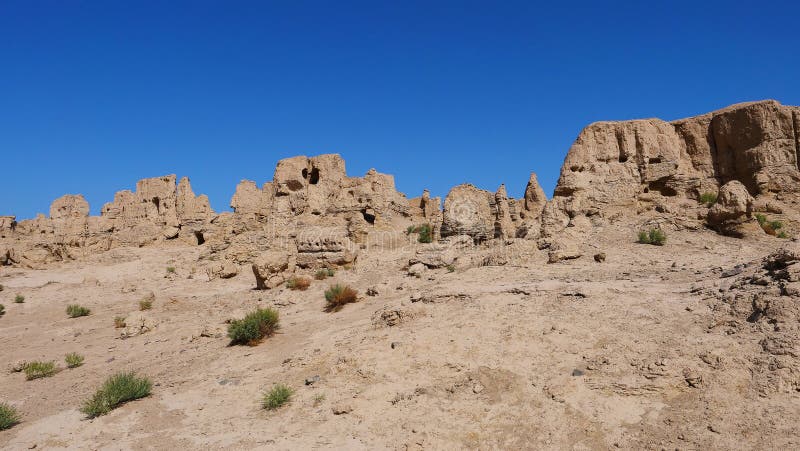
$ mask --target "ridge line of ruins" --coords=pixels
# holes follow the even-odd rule
[[[272,180],[260,187],[250,180],[240,182],[231,200],[232,212],[214,213],[205,195],[195,196],[188,178],[173,175],[139,180],[134,191],[120,191],[102,208],[100,216],[90,216],[88,202],[80,195],[65,195],[52,202],[49,215],[17,222],[14,216],[0,216],[0,264],[35,268],[123,246],[143,246],[172,241],[207,247],[200,258],[209,262],[209,277],[227,275],[233,266],[250,264],[270,253],[281,253],[277,265],[308,267],[352,264],[361,249],[408,243],[407,227],[427,222],[433,228],[433,246],[454,242],[485,246],[533,242],[536,249],[549,251],[551,262],[580,257],[579,244],[588,231],[610,223],[629,224],[634,229],[649,225],[686,228],[709,227],[724,235],[739,237],[761,232],[753,218],[756,212],[780,213],[796,200],[800,179],[800,108],[768,100],[738,104],[710,113],[670,122],[654,119],[593,123],[582,130],[566,155],[552,199],[548,200],[532,173],[522,199],[509,198],[503,184],[493,193],[465,183],[452,188],[443,203],[426,192],[410,200],[396,190],[393,177],[371,169],[362,177],[347,177],[343,159],[337,154],[292,157],[278,161]],[[712,206],[697,201],[706,192],[717,196]]]

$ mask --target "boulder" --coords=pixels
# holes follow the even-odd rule
[[[258,289],[270,289],[282,285],[289,277],[290,273],[293,273],[295,268],[295,257],[286,251],[276,250],[272,250],[261,254],[252,264],[252,269],[256,279],[256,285]]]
[[[470,184],[462,184],[451,189],[444,202],[443,221],[441,231],[442,238],[457,235],[468,235],[476,242],[482,242],[494,237],[494,228],[495,216],[490,206],[494,201],[494,196],[487,191],[481,190]]]
[[[734,180],[722,186],[719,192],[716,203],[709,209],[707,217],[707,222],[709,226],[721,233],[727,235],[740,237],[744,235],[747,229],[746,224],[751,221],[752,208],[754,199],[742,183]]]
[[[210,281],[217,278],[228,279],[234,277],[238,274],[239,270],[238,266],[233,263],[229,261],[223,261],[219,262],[213,263],[206,267],[206,273]]]

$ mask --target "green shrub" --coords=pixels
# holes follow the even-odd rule
[[[153,309],[152,308],[153,301],[151,299],[147,298],[139,301],[139,310],[142,311]]]
[[[356,302],[358,293],[357,291],[348,286],[337,284],[330,287],[325,292],[325,298],[327,302],[325,310],[329,312],[339,310],[346,304]]]
[[[109,377],[95,394],[85,402],[80,411],[85,414],[90,418],[94,418],[108,413],[125,402],[149,396],[152,386],[152,382],[148,379],[144,377],[137,377],[134,372],[122,372]]]
[[[335,270],[334,270],[330,268],[325,268],[327,269],[322,269],[318,270],[315,274],[315,279],[318,280],[323,280],[329,277],[333,277],[335,274]]]
[[[276,409],[287,403],[290,399],[293,393],[292,389],[282,384],[278,384],[265,394],[262,401],[262,405],[264,409],[271,410]]]
[[[172,274],[176,273],[176,268],[172,266],[168,266],[167,268],[166,266],[166,271],[168,274]]]
[[[0,430],[8,429],[20,422],[20,417],[16,409],[10,405],[4,402],[0,402]]]
[[[65,355],[65,362],[68,368],[74,368],[78,367],[82,365],[84,361],[84,357],[79,354],[75,353],[70,353]]]
[[[114,319],[114,324],[115,328],[122,328],[126,327],[126,325],[125,318],[121,316],[116,316]]]
[[[784,239],[788,239],[789,237],[789,235],[784,231],[780,231],[777,235],[778,238]]]
[[[431,224],[423,224],[415,226],[410,226],[407,230],[407,234],[416,233],[418,234],[418,242],[423,243],[431,243],[433,238],[433,230]]]
[[[456,269],[454,265],[451,264],[446,267],[446,268],[449,273],[452,273],[456,271]]]
[[[311,283],[310,279],[303,277],[295,277],[290,277],[286,283],[286,287],[292,290],[296,290],[305,291],[309,287]]]
[[[90,309],[76,304],[72,304],[67,306],[66,311],[67,315],[71,318],[75,318],[84,316],[88,316],[90,313]]]
[[[240,344],[244,344],[252,346],[258,344],[262,339],[271,335],[279,328],[279,315],[277,311],[270,308],[258,309],[248,314],[242,320],[235,320],[230,323],[228,329],[228,335],[233,345]]]
[[[716,203],[718,197],[716,193],[709,192],[705,192],[700,195],[698,199],[700,203],[704,204],[708,207],[710,207],[714,204]]]
[[[21,294],[17,294],[14,299],[14,302],[17,303],[24,303],[25,299],[26,298],[22,295]]]
[[[765,215],[761,214],[755,214],[756,219],[764,232],[770,235],[774,236],[778,236],[781,234],[777,232],[783,228],[783,222],[776,220],[769,220]],[[786,235],[784,232],[783,234],[785,237]]]
[[[638,242],[642,244],[647,244],[656,245],[660,246],[665,244],[666,238],[666,234],[659,228],[652,228],[648,231],[640,231],[638,235]]]
[[[31,380],[40,378],[49,377],[55,374],[57,370],[56,369],[55,362],[51,361],[46,362],[34,361],[25,364],[23,370],[26,376],[26,380]]]

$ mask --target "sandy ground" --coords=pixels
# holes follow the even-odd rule
[[[696,287],[716,288],[721,270],[761,257],[780,244],[779,240],[742,241],[703,231],[672,232],[665,247],[634,244],[632,231],[623,230],[597,246],[608,254],[605,263],[595,263],[589,255],[564,263],[546,264],[546,253],[536,251],[534,260],[455,271],[431,270],[421,278],[408,276],[402,268],[412,250],[404,249],[363,258],[353,269],[339,271],[332,281],[315,281],[307,291],[257,290],[249,269],[232,279],[208,281],[199,271],[192,275],[201,247],[118,249],[84,261],[66,263],[48,270],[0,269],[0,301],[7,309],[0,321],[0,398],[20,410],[24,422],[0,434],[2,449],[492,449],[797,449],[800,445],[800,393],[790,390],[764,394],[755,389],[752,357],[761,351],[757,329],[716,327],[712,301]],[[130,368],[154,380],[152,396],[123,405],[108,415],[89,421],[77,410],[108,375]],[[225,322],[259,306],[273,306],[281,312],[281,332],[255,347],[228,345]],[[21,360],[56,360],[64,368],[63,355],[75,351],[87,357],[84,366],[60,371],[52,377],[30,381],[6,368]],[[331,282],[346,282],[361,292],[362,300],[334,313],[325,313],[323,292]],[[286,383],[296,391],[289,404],[273,412],[259,408],[261,395],[276,383]],[[152,326],[150,331],[123,340],[112,322],[117,315]],[[90,307],[92,315],[71,320],[64,312],[70,302]],[[138,301],[151,291],[157,296],[152,311],[138,312]],[[695,388],[686,382],[689,372],[703,379]],[[16,292],[27,297],[23,305],[12,302]],[[377,296],[365,296],[368,287],[377,288]],[[178,268],[174,276],[167,275],[167,266]],[[308,386],[304,381],[315,376],[320,380]]]

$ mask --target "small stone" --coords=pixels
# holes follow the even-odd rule
[[[395,349],[401,345],[401,343],[399,342],[393,342],[390,344],[391,348],[391,349]]]
[[[484,389],[484,387],[482,384],[478,383],[473,386],[473,393],[477,394],[481,393]]]
[[[319,375],[315,375],[311,377],[305,379],[305,385],[309,386],[315,384],[315,383],[320,381],[320,379],[321,379]]]
[[[601,252],[594,255],[594,260],[599,263],[601,263],[605,261],[606,259],[606,254],[603,252]]]
[[[375,287],[369,287],[366,291],[367,296],[372,296],[370,297],[378,296],[379,294],[379,292],[377,288]]]
[[[331,408],[334,415],[338,415],[349,414],[353,409],[351,405],[347,404],[338,404]]]
[[[585,374],[583,370],[577,369],[573,369],[572,374],[572,376],[582,376]]]

